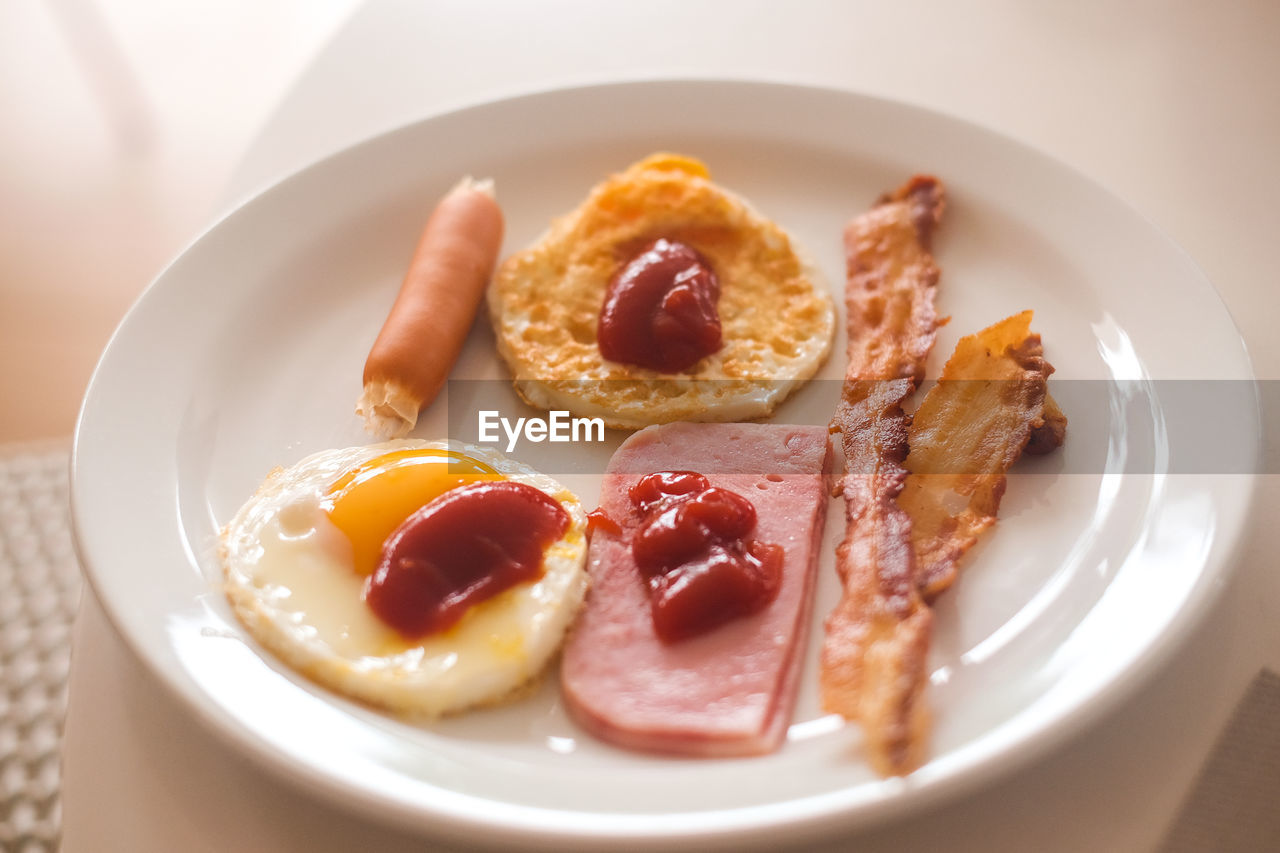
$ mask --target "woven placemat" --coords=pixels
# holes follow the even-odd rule
[[[68,512],[68,443],[0,446],[0,850],[28,853],[57,850],[61,824],[59,753],[66,701],[72,626],[82,582],[70,538]]]
[[[1280,850],[1280,674],[1264,669],[1257,675],[1223,731],[1159,849],[1159,853],[1263,853]]]

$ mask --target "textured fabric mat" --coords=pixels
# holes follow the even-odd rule
[[[0,850],[27,853],[57,850],[61,822],[59,750],[65,709],[72,623],[79,599],[81,580],[70,538],[68,512],[68,444],[0,445]]]
[[[1280,850],[1280,675],[1265,669],[1256,676],[1210,754],[1158,853],[1261,853]]]

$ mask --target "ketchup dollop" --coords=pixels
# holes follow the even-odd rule
[[[632,555],[647,585],[655,630],[661,641],[672,642],[705,633],[733,619],[759,611],[775,598],[780,585],[783,556],[782,547],[748,538],[757,525],[755,506],[745,497],[726,489],[711,486],[704,475],[690,471],[670,471],[646,475],[629,489],[630,500],[643,519],[631,542]]]
[[[649,244],[620,268],[609,283],[598,324],[598,345],[603,358],[666,372],[680,372],[722,347],[721,326],[716,304],[720,294],[719,280],[703,256],[685,243],[660,238]]]
[[[454,625],[471,606],[520,583],[537,579],[543,573],[543,551],[568,530],[569,514],[556,500],[533,486],[506,480],[473,483],[447,491],[409,516],[385,541],[378,567],[366,583],[365,600],[376,615],[403,636],[414,639],[445,630]]]
[[[621,525],[611,517],[601,508],[597,508],[587,514],[587,525],[588,533],[591,534],[598,530],[603,530],[608,533],[617,534],[621,533]]]

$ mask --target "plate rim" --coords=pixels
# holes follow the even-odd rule
[[[270,195],[388,138],[454,115],[528,99],[584,96],[587,92],[668,86],[767,88],[779,93],[874,103],[878,108],[904,111],[924,120],[957,124],[1034,156],[1124,208],[1181,258],[1220,307],[1240,347],[1245,372],[1252,387],[1249,455],[1255,472],[1261,452],[1261,408],[1254,364],[1231,309],[1193,258],[1174,239],[1127,200],[1076,167],[1009,134],[930,106],[812,82],[730,76],[628,76],[563,85],[555,84],[503,92],[484,99],[450,105],[372,133],[309,162],[244,196],[193,237],[140,293],[111,336],[91,376],[77,418],[71,451],[70,492],[72,541],[84,575],[114,632],[168,693],[220,739],[237,747],[274,775],[363,817],[449,840],[567,844],[583,850],[601,842],[630,842],[668,849],[688,844],[761,843],[760,830],[798,832],[791,838],[811,838],[887,820],[955,796],[1016,772],[1087,728],[1137,693],[1180,649],[1222,593],[1233,572],[1248,531],[1256,519],[1257,477],[1249,473],[1230,539],[1215,536],[1192,591],[1156,637],[1108,681],[1062,713],[960,767],[956,772],[921,785],[904,784],[899,794],[848,811],[814,802],[833,798],[837,791],[776,803],[664,815],[661,828],[651,826],[652,815],[563,810],[495,801],[471,794],[448,793],[500,814],[466,814],[422,807],[345,781],[292,758],[240,723],[233,713],[208,700],[201,686],[169,677],[160,657],[129,632],[106,591],[106,578],[82,542],[84,504],[78,486],[82,470],[82,436],[109,356],[144,301],[200,243]],[[425,815],[434,822],[427,830],[420,823]]]

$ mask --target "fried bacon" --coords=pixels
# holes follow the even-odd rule
[[[1006,484],[1006,472],[1023,451],[1034,430],[1046,427],[1047,378],[1053,369],[1044,358],[1040,337],[1029,330],[1033,312],[1024,311],[960,340],[937,383],[925,397],[914,416],[908,439],[910,451],[903,465],[910,473],[896,502],[911,520],[911,536],[921,594],[930,602],[953,584],[960,558],[994,522]],[[1057,435],[1065,435],[1065,418],[1055,404],[1056,416],[1050,431],[1061,428]]]
[[[834,425],[841,432],[847,471],[841,483],[846,509],[846,534],[837,552],[837,566],[843,586],[842,600],[827,618],[819,681],[824,708],[858,722],[864,730],[869,760],[881,775],[906,773],[920,762],[929,722],[922,698],[933,615],[919,593],[916,557],[910,543],[910,521],[895,501],[904,484],[909,419],[901,406],[923,376],[925,363],[940,324],[933,303],[939,271],[928,249],[946,203],[943,186],[935,178],[918,175],[847,226],[844,236],[847,260],[848,369]]]
[[[1056,449],[1064,443],[1068,419],[1050,393],[1046,393],[1043,414],[1043,423],[1033,428],[1024,452],[1033,455],[1044,455]]]
[[[940,323],[933,303],[939,272],[928,247],[945,205],[943,187],[934,177],[916,176],[846,227],[849,365],[832,429],[840,432],[847,465],[841,485],[846,507],[846,532],[836,557],[844,594],[826,622],[819,683],[824,708],[861,724],[870,763],[882,775],[908,774],[924,760],[930,716],[924,698],[933,615],[929,602],[954,581],[959,559],[995,519],[1009,465],[1023,452],[1049,452],[1065,440],[1066,417],[1047,393],[1046,381],[1053,368],[1044,360],[1039,337],[1030,332],[1031,311],[1021,313],[960,341],[940,380],[911,418],[902,407],[920,381]]]
[[[909,378],[915,386],[923,379],[925,363],[940,323],[933,303],[940,272],[930,252],[931,239],[946,206],[943,184],[933,177],[916,175],[892,194],[882,197],[870,211],[850,221],[844,232],[847,280],[846,293],[848,339],[846,379],[850,381]]]
[[[908,475],[902,463],[907,450],[908,417],[900,405],[915,387],[911,378],[887,381],[848,382],[836,417],[841,425],[847,472],[842,480],[846,514],[846,534],[837,551],[837,565],[844,595],[828,617],[821,659],[820,686],[824,708],[858,722],[864,730],[867,756],[878,773],[885,775],[906,773],[919,763],[929,725],[927,709],[921,697],[927,678],[925,667],[932,627],[932,612],[920,595],[916,557],[910,541],[911,521],[895,501]]]

